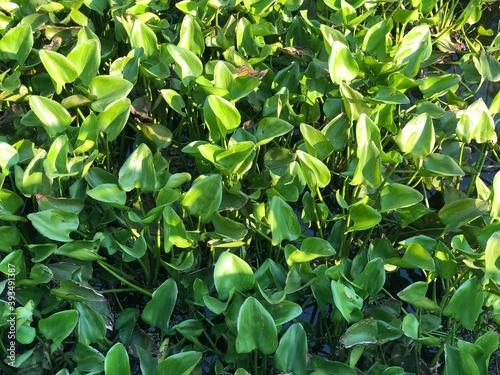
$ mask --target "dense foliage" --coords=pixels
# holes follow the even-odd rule
[[[426,0],[210,0],[173,2],[166,0],[6,0],[0,2],[0,270],[5,276],[0,303],[1,371],[7,374],[272,374],[487,374],[491,356],[499,347],[497,328],[500,320],[500,179],[496,124],[500,110],[500,29],[481,17],[498,10],[498,2]],[[16,309],[16,361],[8,360],[11,307]],[[15,273],[15,289],[8,286]]]

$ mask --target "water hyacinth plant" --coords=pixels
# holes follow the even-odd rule
[[[391,1],[347,0],[183,0],[65,0],[7,0],[0,3],[0,272],[5,276],[0,283],[1,372],[7,374],[296,374],[486,374],[498,372],[500,305],[500,183],[497,127],[500,111],[500,45],[499,2],[484,1],[401,0]]]

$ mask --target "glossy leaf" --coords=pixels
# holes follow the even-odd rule
[[[248,297],[241,306],[238,315],[237,324],[236,353],[248,353],[254,350],[258,350],[265,354],[269,354],[274,353],[278,345],[278,340],[276,326],[273,319],[267,310],[263,307],[261,303],[253,297]]]
[[[273,196],[270,202],[268,216],[268,220],[272,235],[272,242],[274,246],[280,244],[284,239],[292,241],[298,238],[302,232],[297,217],[291,207],[281,198],[277,196]]]
[[[199,58],[191,51],[184,48],[173,45],[168,45],[167,47],[168,51],[174,60],[176,64],[175,70],[185,85],[187,84],[201,75],[203,71],[203,67],[201,62]]]
[[[304,138],[307,150],[309,154],[316,157],[320,160],[323,160],[334,151],[333,146],[325,135],[320,131],[309,125],[302,123],[300,126],[300,130]]]
[[[181,95],[174,90],[170,89],[161,89],[160,92],[162,96],[170,107],[182,116],[185,117],[186,115],[184,109],[186,105]]]
[[[285,373],[292,373],[295,375],[306,375],[306,369],[307,339],[305,330],[300,323],[295,323],[287,329],[285,333],[280,340],[279,344],[274,357],[274,363],[277,369]]]
[[[240,125],[241,119],[241,115],[233,104],[226,100],[216,95],[209,95],[203,107],[203,111],[204,119],[210,131],[210,135],[213,140],[217,141],[221,138],[225,138],[226,134],[230,133],[236,129]]]
[[[339,309],[342,315],[347,321],[351,323],[360,321],[363,317],[361,309],[363,305],[363,299],[359,296],[356,293],[351,287],[343,284],[332,279],[331,284],[331,288],[335,305],[335,307]]]
[[[394,58],[396,63],[404,67],[400,71],[408,77],[414,77],[420,68],[422,62],[430,57],[432,48],[431,39],[431,34],[428,25],[421,25],[413,28],[405,35],[401,41]]]
[[[445,205],[439,212],[439,217],[446,226],[447,231],[458,229],[479,217],[486,214],[488,210],[488,204],[484,201],[471,198],[466,198]]]
[[[67,130],[73,120],[71,116],[62,105],[55,101],[41,96],[32,95],[29,100],[30,106],[32,110],[36,115],[42,124],[49,136],[52,137]]]
[[[133,85],[132,83],[122,78],[106,75],[100,75],[91,79],[89,86],[90,93],[96,98],[91,105],[92,110],[99,112],[103,112],[111,103],[119,99],[122,99],[126,97],[132,89]]]
[[[453,317],[459,321],[466,329],[473,330],[483,306],[484,296],[483,290],[480,282],[476,277],[472,277],[463,283],[455,292],[447,305],[443,308],[443,315]]]
[[[98,74],[99,67],[101,60],[101,45],[98,39],[90,39],[82,43],[80,43],[67,55],[68,59],[72,62],[78,75],[79,80],[86,86],[90,83],[90,80]]]
[[[442,154],[434,154],[436,153],[425,156],[423,160],[423,169],[420,170],[419,173],[426,176],[463,176],[464,172],[458,165],[450,156]]]
[[[130,191],[136,188],[146,192],[149,191],[154,191],[156,187],[156,173],[154,168],[152,151],[144,144],[140,144],[127,159],[120,169],[119,172],[119,186],[125,191]]]
[[[187,375],[192,373],[193,369],[197,366],[200,361],[202,357],[202,353],[194,351],[187,351],[179,353],[170,356],[158,364],[157,371],[158,375]]]
[[[488,240],[484,253],[485,259],[485,270],[484,281],[491,279],[496,283],[500,283],[500,232],[495,232]]]
[[[413,305],[418,308],[426,310],[435,311],[439,311],[441,307],[432,300],[426,297],[428,286],[426,282],[421,281],[417,281],[407,287],[398,293],[398,297],[407,302]]]
[[[256,129],[255,136],[257,140],[257,145],[262,145],[266,144],[270,142],[274,139],[280,136],[284,135],[288,133],[293,129],[293,125],[292,125],[286,121],[279,119],[280,118],[265,117],[257,123]]]
[[[9,174],[9,170],[13,165],[17,164],[19,160],[19,156],[17,150],[9,144],[4,142],[0,142],[0,168],[2,172],[7,175]]]
[[[378,224],[382,220],[382,216],[378,211],[364,203],[362,203],[349,207],[349,213],[351,218],[354,222],[354,225],[350,227],[348,231],[352,232],[355,231],[359,231],[368,229]]]
[[[104,109],[103,112],[98,115],[97,119],[100,131],[106,134],[106,138],[108,142],[115,140],[120,134],[124,128],[129,118],[131,104],[129,98],[122,98],[113,102]]]
[[[66,83],[70,83],[74,81],[79,75],[74,65],[67,57],[56,52],[51,51],[43,49],[39,51],[40,59],[55,85],[57,94],[61,94],[62,90]]]
[[[150,325],[157,326],[164,332],[168,332],[170,319],[176,303],[178,291],[176,282],[170,278],[164,282],[153,292],[152,299],[145,306],[141,316],[144,321]]]
[[[352,81],[359,73],[359,67],[356,61],[352,55],[348,47],[344,44],[338,41],[334,41],[332,44],[328,62],[330,76],[333,82],[337,84],[344,80],[348,82]]]
[[[141,20],[137,18],[134,22],[130,31],[130,43],[132,48],[142,48],[146,56],[150,57],[158,51],[157,40],[155,33],[145,24]]]
[[[401,208],[413,206],[422,201],[423,197],[421,193],[414,189],[409,186],[397,183],[390,183],[383,187],[380,193],[380,200],[381,212],[385,212]]]
[[[469,106],[459,120],[456,129],[456,133],[459,139],[466,143],[470,143],[472,139],[479,143],[492,142],[497,142],[497,136],[493,119],[489,112],[487,107],[482,98],[480,98]]]
[[[210,219],[212,215],[220,206],[222,199],[222,180],[220,175],[211,175],[209,176],[201,176],[194,181],[193,184],[185,195],[182,201],[182,204],[190,214],[201,217],[201,220],[206,222]]]
[[[79,228],[79,220],[76,214],[63,211],[59,209],[51,209],[29,214],[28,217],[37,231],[44,236],[55,241],[68,242],[73,240],[68,236]]]
[[[74,304],[75,309],[78,311],[79,317],[77,329],[79,342],[87,345],[91,343],[98,343],[105,339],[106,335],[106,324],[102,316],[90,306],[87,304],[78,302]]]
[[[287,259],[288,264],[307,262],[320,257],[327,257],[335,255],[336,253],[335,249],[325,240],[320,238],[314,237],[307,237],[302,243],[300,249],[293,252]]]
[[[130,368],[129,357],[127,351],[122,343],[118,342],[111,347],[106,355],[105,360],[104,366],[105,370],[105,375],[131,375]]]
[[[315,195],[317,188],[322,188],[328,185],[331,180],[331,176],[330,172],[328,168],[322,161],[315,157],[308,154],[308,153],[298,150],[297,152],[297,156],[307,184],[311,191],[311,195]]]
[[[4,61],[11,60],[16,61],[19,65],[23,65],[30,53],[34,43],[33,32],[29,23],[25,23],[25,24],[14,27],[10,29],[5,33],[0,41],[0,60]]]
[[[51,353],[54,353],[65,338],[69,336],[76,326],[78,321],[78,312],[75,310],[66,310],[58,312],[52,314],[46,318],[39,320],[38,327],[40,331],[47,339],[52,341],[50,347]]]
[[[246,262],[234,254],[227,252],[223,252],[219,257],[215,265],[214,272],[214,283],[220,299],[227,300],[232,290],[245,291],[254,287],[255,278],[252,269]]]
[[[203,34],[197,18],[190,15],[185,15],[182,21],[181,25],[180,34],[180,38],[178,46],[190,51],[194,53],[199,56],[201,56],[205,49],[205,42]]]
[[[402,151],[416,157],[423,157],[429,155],[433,150],[435,143],[435,135],[433,123],[431,117],[426,113],[422,113],[408,122],[397,136],[396,141]]]

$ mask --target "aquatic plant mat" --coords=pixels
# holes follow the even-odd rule
[[[0,338],[1,374],[44,374],[169,375],[202,374],[386,375],[407,374],[483,375],[499,372],[500,272],[500,186],[498,132],[500,108],[499,1],[389,0],[209,0],[176,2],[165,0],[5,0],[0,2]]]

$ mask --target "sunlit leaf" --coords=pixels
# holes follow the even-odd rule
[[[73,240],[68,236],[79,228],[79,219],[76,214],[63,211],[59,209],[51,209],[29,214],[28,217],[37,231],[44,236],[55,241],[68,242]]]
[[[333,82],[337,84],[344,80],[348,82],[352,81],[356,77],[359,72],[359,67],[351,52],[348,47],[344,44],[338,41],[334,41],[331,48],[332,48],[329,57],[328,63],[330,76]]]
[[[460,321],[460,322],[466,329],[473,330],[483,306],[484,297],[482,285],[476,277],[472,277],[464,282],[455,292],[449,302],[445,306],[443,310],[444,315],[453,317]]]
[[[214,269],[214,283],[220,299],[225,300],[229,297],[229,292],[232,290],[245,291],[250,289],[253,287],[255,280],[253,272],[250,266],[244,260],[233,254],[228,252],[224,252],[219,256]]]
[[[222,200],[222,182],[221,175],[215,174],[217,175],[201,176],[195,180],[183,199],[182,204],[191,215],[200,216],[202,221],[209,221],[212,215],[219,207]]]
[[[108,352],[105,358],[105,365],[104,363],[105,371],[105,375],[131,375],[129,357],[127,351],[122,343],[118,342],[111,347]]]
[[[56,93],[60,94],[62,90],[66,83],[73,82],[79,75],[74,65],[67,57],[56,52],[51,51],[44,49],[39,51],[39,55],[42,63],[49,74],[52,80],[55,84],[56,89]]]
[[[45,97],[32,95],[29,100],[30,106],[32,110],[36,115],[51,138],[52,137],[63,132],[69,127],[72,121],[72,117],[71,116],[62,105],[55,101]]]

